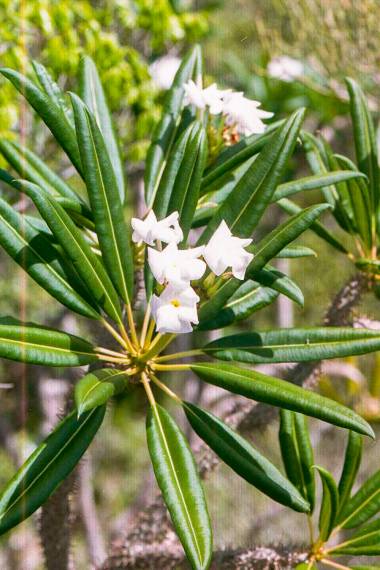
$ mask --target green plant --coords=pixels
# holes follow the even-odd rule
[[[360,466],[362,451],[362,437],[353,431],[349,433],[341,474],[338,484],[327,469],[314,464],[313,451],[306,418],[300,414],[281,409],[280,418],[279,440],[284,467],[289,479],[309,502],[312,507],[307,515],[310,538],[309,551],[304,562],[296,568],[317,568],[319,564],[344,570],[348,568],[340,562],[340,558],[346,555],[354,556],[378,556],[380,552],[380,519],[375,517],[380,512],[380,470],[376,472],[363,482],[356,492],[352,493]],[[319,474],[322,485],[322,495],[319,507],[318,533],[316,536],[312,516],[317,509],[316,488],[316,473]],[[353,566],[349,568],[359,568],[359,566]],[[378,568],[376,565],[369,568]]]
[[[379,261],[378,257],[380,212],[379,204],[380,194],[380,178],[377,147],[374,124],[368,105],[362,90],[354,80],[346,79],[349,94],[352,124],[357,164],[347,157],[340,154],[335,154],[329,144],[321,138],[305,132],[301,134],[307,159],[313,174],[319,176],[334,175],[334,171],[356,172],[361,174],[360,178],[351,179],[327,185],[322,188],[323,197],[331,206],[331,213],[338,225],[351,239],[348,247],[343,244],[337,233],[331,235],[319,227],[314,230],[337,249],[346,254],[359,270],[368,277],[368,284],[376,293],[378,289]],[[293,214],[298,211],[298,207],[288,199],[278,202],[288,213]]]
[[[14,194],[0,201],[0,242],[5,251],[41,286],[67,308],[95,322],[111,341],[100,346],[66,332],[9,319],[0,325],[0,357],[53,367],[90,365],[90,369],[75,388],[75,408],[38,447],[5,488],[0,499],[0,533],[4,533],[33,513],[71,472],[102,424],[108,399],[132,386],[145,390],[148,399],[147,430],[148,446],[156,477],[178,535],[193,568],[209,568],[212,552],[212,534],[205,498],[188,442],[171,415],[157,400],[156,389],[161,391],[181,407],[194,430],[232,469],[271,498],[299,512],[311,511],[311,496],[303,496],[297,486],[244,439],[211,413],[179,398],[165,382],[165,373],[193,372],[204,381],[255,400],[311,416],[371,437],[374,433],[368,423],[350,409],[296,385],[235,364],[302,362],[377,351],[380,346],[380,334],[374,330],[344,328],[289,329],[228,335],[205,345],[194,331],[195,349],[178,353],[165,352],[179,331],[220,329],[248,317],[283,293],[302,305],[303,296],[296,284],[268,264],[277,256],[300,257],[311,254],[309,249],[289,245],[331,207],[323,203],[301,211],[252,245],[250,238],[270,204],[284,193],[334,180],[362,179],[361,173],[343,171],[280,184],[300,133],[304,113],[302,109],[280,123],[274,124],[263,134],[242,138],[238,144],[210,156],[207,142],[212,139],[214,123],[206,109],[184,104],[185,85],[192,79],[202,81],[202,58],[197,46],[184,59],[168,94],[147,155],[145,185],[148,216],[143,220],[133,219],[133,244],[124,206],[128,192],[112,123],[96,67],[88,57],[82,65],[81,97],[72,93],[69,101],[42,65],[34,65],[37,83],[11,69],[1,69],[1,73],[19,90],[43,120],[78,172],[78,192],[48,167],[36,154],[11,140],[1,140],[1,150],[20,179],[1,169],[0,180],[29,198],[39,214],[21,214],[11,205]],[[213,267],[218,244],[211,240],[220,229],[236,257],[224,264],[233,270],[207,270],[201,255]],[[146,305],[144,314],[133,306],[136,273],[144,270]],[[196,248],[184,249],[195,234],[193,227],[202,228]],[[160,239],[169,242],[176,237],[162,252]],[[211,187],[218,183],[216,203]],[[228,246],[222,255],[231,255]],[[188,280],[178,289],[178,282]]]

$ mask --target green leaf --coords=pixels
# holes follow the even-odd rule
[[[199,330],[210,330],[224,327],[247,318],[255,312],[273,303],[277,298],[279,293],[268,287],[264,287],[255,281],[248,280],[241,285],[234,295],[233,294],[226,305],[211,319],[206,321],[202,321],[197,328]]]
[[[218,359],[252,363],[302,362],[315,361],[364,354],[380,350],[380,332],[372,329],[357,329],[350,327],[316,327],[312,328],[300,328],[276,329],[262,332],[242,333],[227,336],[213,341],[201,349]]]
[[[353,528],[364,523],[380,511],[380,469],[366,481],[357,492],[344,506],[339,517],[339,525],[344,528]]]
[[[260,453],[246,440],[219,419],[210,413],[186,401],[184,408],[187,417],[192,427],[199,437],[204,440],[211,449],[230,467],[240,476],[262,492],[281,504],[300,512],[309,512],[309,503],[301,496],[299,492],[280,472],[269,460]]]
[[[366,178],[364,173],[345,170],[337,170],[337,171],[305,177],[297,180],[282,184],[278,188],[274,193],[272,201],[276,202],[281,199],[289,197],[301,192],[321,188],[344,181],[359,178]]]
[[[45,67],[40,63],[34,60],[32,63],[33,68],[40,85],[48,97],[61,109],[63,113],[66,117],[70,124],[72,121],[72,114],[70,109],[66,101],[64,93],[59,86],[53,79]]]
[[[359,234],[369,249],[372,244],[372,225],[374,221],[371,217],[371,199],[369,186],[365,180],[361,179],[352,179],[346,183],[348,198],[355,226]],[[355,164],[345,157],[339,155],[335,155],[335,159],[338,163],[340,167],[348,169],[348,171],[357,171]]]
[[[31,277],[49,293],[64,305],[76,312],[89,318],[100,319],[100,314],[91,306],[92,301],[87,299],[88,295],[78,277],[51,243],[49,236],[32,226],[26,219],[0,198],[0,244],[4,249]]]
[[[273,230],[263,239],[257,244],[248,248],[249,251],[253,252],[255,256],[247,268],[246,275],[251,277],[254,272],[261,269],[281,251],[285,247],[300,236],[325,210],[331,207],[327,204],[319,204],[308,208],[293,216],[277,227]]]
[[[152,141],[147,154],[145,173],[145,196],[148,206],[151,207],[155,199],[155,195],[172,146],[176,135],[181,116],[184,96],[184,90],[183,86],[188,80],[192,78],[197,62],[201,57],[199,46],[194,46],[187,54],[183,60],[177,72],[171,87],[168,91],[164,103],[163,114],[154,131],[152,137]]]
[[[357,414],[348,408],[336,402],[283,380],[265,375],[256,371],[222,363],[205,363],[190,364],[190,369],[206,382],[255,400],[315,417],[341,427],[374,437],[373,431],[369,424]]]
[[[274,269],[268,265],[268,269],[264,269],[252,272],[252,279],[256,282],[274,291],[285,295],[298,304],[303,306],[304,302],[304,298],[301,290],[292,280],[282,273]],[[241,281],[234,279],[228,279],[218,290],[215,294],[201,305],[199,312],[200,330],[204,325],[207,327],[207,323],[217,319],[220,314],[221,309],[228,304],[230,299],[234,297],[241,286]]]
[[[306,417],[301,414],[294,413],[287,410],[280,410],[280,423],[279,438],[282,457],[286,473],[289,479],[299,490],[304,498],[309,501],[311,513],[313,511],[315,503],[315,480],[313,468],[314,459]]]
[[[35,154],[30,150],[14,141],[10,141],[3,139],[0,142],[0,152],[9,163],[20,176],[38,185],[51,195],[58,195],[81,203],[81,198],[67,185],[65,181],[56,174]],[[13,178],[7,183],[12,185]]]
[[[352,78],[347,78],[346,83],[350,98],[350,104],[354,135],[354,140],[357,160],[360,171],[366,174],[368,177],[371,194],[372,214],[379,204],[380,190],[380,176],[377,152],[376,134],[372,118],[364,95],[358,84]]]
[[[340,511],[338,517],[340,517],[341,512],[349,500],[351,493],[360,465],[362,452],[362,439],[360,435],[350,430],[345,455],[344,463],[338,487],[339,491]]]
[[[332,246],[339,251],[343,253],[348,253],[344,245],[328,230],[318,221],[314,221],[310,228],[317,235],[323,239]],[[277,202],[280,207],[286,212],[291,215],[293,215],[301,212],[302,208],[290,200],[288,199],[282,199]]]
[[[103,420],[105,412],[104,406],[83,415],[80,419],[76,419],[76,411],[69,414],[37,448],[15,475],[5,488],[0,498],[0,534],[3,534],[27,518],[43,504],[75,467],[93,439]]]
[[[82,174],[82,169],[79,151],[73,127],[71,126],[61,108],[34,83],[25,76],[14,70],[6,68],[1,68],[0,73],[9,80],[26,99],[35,110],[48,127],[55,138],[67,155],[79,173]]]
[[[306,246],[301,246],[295,245],[293,246],[289,246],[282,249],[276,256],[276,258],[281,259],[289,259],[305,257],[317,257],[317,253],[312,249]]]
[[[361,528],[342,543],[333,549],[332,553],[335,555],[347,554],[364,555],[374,555],[380,553],[380,519],[376,519],[369,524]]]
[[[94,117],[76,95],[71,94],[75,120],[76,130],[84,173],[84,177],[88,191],[101,251],[105,266],[114,284],[124,301],[128,304],[132,298],[134,274],[133,267],[133,260],[130,241],[129,228],[125,222],[116,180],[105,142]]]
[[[85,103],[92,113],[102,134],[115,175],[118,191],[121,203],[123,204],[125,200],[125,186],[124,171],[120,154],[119,146],[114,131],[111,114],[108,107],[105,95],[95,63],[89,56],[84,56],[81,60],[79,66],[80,92],[81,98]]]
[[[259,244],[248,248],[256,254],[254,258],[247,268],[246,275],[254,280],[266,285],[278,282],[282,274],[270,273],[260,273],[263,267],[287,245],[299,236],[306,229],[313,224],[316,218],[329,206],[325,204],[321,204],[302,210],[297,214],[275,229],[265,238]],[[199,317],[200,322],[208,321],[217,316],[220,310],[227,302],[240,286],[239,280],[232,278],[222,284],[222,285],[212,297],[200,307]],[[283,288],[281,290],[277,287],[271,287],[281,292],[283,292],[298,303],[303,304],[303,296],[298,287],[292,282],[283,280],[278,286]],[[264,278],[268,278],[266,282],[260,280]]]
[[[91,371],[83,377],[75,386],[75,402],[79,417],[85,412],[104,404],[113,396],[123,391],[126,386],[126,380],[125,371],[109,368]]]
[[[121,309],[117,294],[101,262],[69,216],[57,202],[42,192],[40,188],[31,183],[24,181],[19,181],[19,186],[33,201],[41,215],[48,225],[59,243],[71,261],[87,288],[89,292],[99,306],[101,306],[108,315],[117,322],[121,322]]]
[[[339,499],[337,486],[331,473],[319,466],[314,466],[318,471],[322,481],[323,492],[319,520],[319,529],[320,533],[319,540],[326,542],[335,526],[335,522],[339,505]]]
[[[295,282],[283,273],[275,269],[268,264],[266,268],[252,273],[252,278],[261,284],[285,295],[299,305],[303,307],[304,303],[304,297],[302,291]]]
[[[58,367],[63,366],[80,366],[98,361],[98,357],[90,343],[79,337],[53,329],[36,325],[22,324],[0,324],[0,356],[7,359],[41,365]]]
[[[175,211],[179,212],[180,216],[179,221],[184,234],[184,242],[191,227],[198,198],[201,179],[207,155],[207,136],[205,130],[200,122],[196,121],[187,127],[176,142],[170,154],[157,191],[153,206],[156,216],[160,219]]]
[[[244,138],[236,144],[227,148],[222,151],[214,163],[205,171],[205,175],[202,182],[202,188],[201,193],[202,195],[210,191],[210,186],[214,184],[227,174],[228,176],[238,167],[259,153],[271,139],[274,131],[283,126],[285,121],[281,120],[269,125],[264,133],[259,135],[253,135]]]
[[[288,160],[293,152],[304,115],[304,110],[300,109],[293,114],[280,129],[276,131],[247,172],[240,180],[224,202],[218,208],[199,240],[200,245],[208,241],[223,219],[235,236],[246,237],[250,235],[257,225],[270,202],[275,190],[284,174]]]
[[[212,552],[212,533],[206,504],[202,487],[199,479],[195,462],[188,444],[183,434],[167,411],[157,404],[150,409],[147,419],[147,437],[149,450],[156,478],[176,530],[191,565],[194,570],[206,570],[210,564]]]

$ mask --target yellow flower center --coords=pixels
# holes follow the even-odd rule
[[[177,308],[180,307],[180,303],[178,299],[173,299],[172,301],[171,299],[171,304],[175,307]]]

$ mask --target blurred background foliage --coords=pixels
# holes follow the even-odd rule
[[[308,108],[306,127],[315,133],[322,133],[336,150],[353,156],[353,150],[344,77],[350,75],[360,82],[370,98],[370,104],[377,121],[380,103],[380,3],[375,0],[236,0],[0,0],[0,65],[30,71],[32,58],[42,61],[64,89],[75,89],[79,60],[84,53],[91,55],[98,66],[123,147],[135,194],[141,181],[141,163],[163,100],[163,92],[153,79],[151,64],[165,56],[180,56],[189,45],[198,40],[203,45],[209,82],[215,80],[223,86],[243,90],[247,96],[261,101],[264,109],[275,113],[275,120],[301,106]],[[133,518],[134,509],[147,504],[155,491],[148,465],[140,398],[135,393],[117,400],[109,411],[106,425],[91,450],[95,496],[102,528],[107,540],[124,530]],[[216,543],[243,546],[259,542],[293,542],[305,539],[300,519],[267,499],[223,468],[206,483],[213,520],[217,521]],[[15,466],[40,439],[43,419],[41,381],[39,368],[0,362],[0,383],[10,383],[11,389],[1,389],[0,442],[0,485],[8,479]],[[259,312],[246,326],[268,328],[282,322],[284,310],[289,312],[288,322],[303,325],[320,323],[330,300],[354,270],[350,261],[308,231],[301,243],[314,249],[319,257],[290,261],[287,270],[305,293],[305,307],[301,308],[277,303]],[[63,317],[56,303],[31,281],[1,252],[0,316],[18,312],[28,319],[52,324]],[[321,387],[324,392],[367,413],[369,385],[375,385],[379,403],[380,367],[374,356],[343,362],[345,376],[324,370]],[[38,539],[33,521],[29,521],[10,535],[0,539],[0,567],[12,570],[39,570],[43,567]],[[313,442],[317,450],[318,462],[339,474],[344,432],[312,421]],[[24,110],[12,86],[2,79],[0,91],[0,136],[18,136],[20,115]],[[68,166],[56,155],[46,131],[29,115],[25,127],[26,144],[41,153],[61,172]],[[254,442],[278,463],[279,455],[274,445],[277,427],[273,424]],[[74,552],[79,568],[89,569],[81,524],[76,520]],[[299,148],[289,168],[289,176],[306,176],[308,171]],[[379,319],[378,300],[366,295],[359,310],[370,318]],[[362,476],[372,471],[371,459],[380,449],[368,441]],[[281,218],[275,215],[266,219],[267,229],[277,225]],[[303,205],[315,203],[317,195],[303,196]],[[51,370],[50,378],[60,382],[63,372]],[[219,392],[203,395],[211,403],[219,399]],[[291,58],[293,65],[284,73],[284,56]],[[28,400],[22,410],[19,404],[27,386]],[[339,232],[331,216],[324,223]],[[34,437],[27,439],[25,426]],[[235,513],[232,525],[230,511]]]

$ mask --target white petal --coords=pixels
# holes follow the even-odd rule
[[[164,270],[162,258],[162,252],[159,252],[149,246],[148,251],[148,263],[151,270],[156,280],[161,284],[164,282]]]

